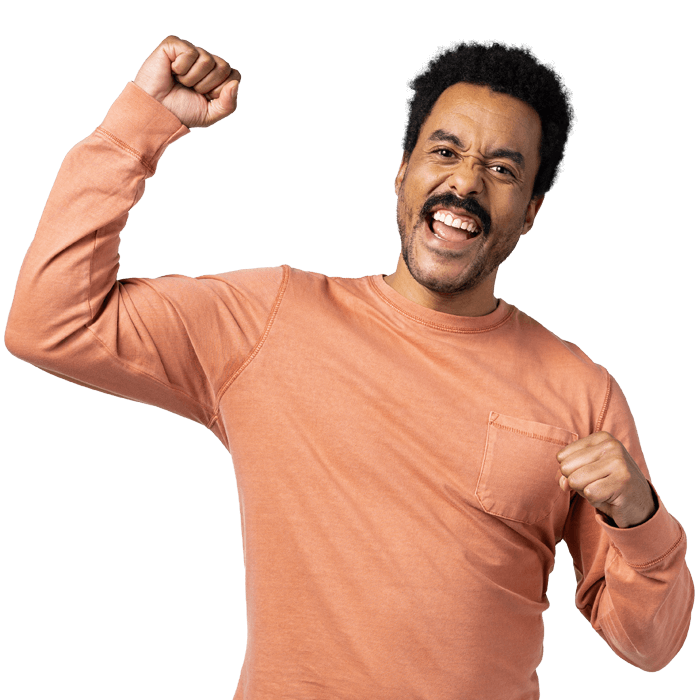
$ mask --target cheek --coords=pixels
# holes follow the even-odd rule
[[[524,202],[522,197],[509,195],[505,194],[498,198],[492,199],[491,209],[492,225],[494,227],[498,226],[500,230],[511,230],[522,227],[526,221],[529,202]]]
[[[397,211],[401,216],[406,225],[414,223],[410,220],[413,214],[413,210],[415,206],[415,198],[413,197],[411,192],[404,181],[404,184],[399,189],[397,204]]]

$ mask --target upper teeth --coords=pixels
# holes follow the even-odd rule
[[[463,221],[459,218],[454,218],[451,213],[443,211],[438,211],[433,214],[433,218],[447,225],[464,230],[467,230],[471,232],[478,232],[478,227],[475,222],[470,219],[467,219]]]

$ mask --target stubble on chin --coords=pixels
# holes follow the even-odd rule
[[[444,295],[456,295],[474,289],[491,271],[486,269],[486,256],[482,240],[474,258],[469,262],[465,262],[466,267],[457,276],[441,271],[440,260],[444,260],[446,264],[463,256],[460,252],[445,250],[425,250],[425,254],[431,256],[435,261],[432,266],[421,265],[418,259],[416,248],[423,245],[420,239],[420,229],[424,223],[422,219],[418,221],[411,232],[407,235],[401,218],[400,203],[397,209],[397,221],[401,242],[401,254],[406,267],[414,280],[427,289],[437,294]]]

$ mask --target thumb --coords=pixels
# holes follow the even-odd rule
[[[237,103],[237,98],[239,87],[240,82],[240,78],[231,82],[230,84],[230,89],[224,90],[225,100],[225,107],[228,111],[227,113],[229,114],[236,110]],[[229,86],[225,87],[229,88]]]
[[[233,80],[226,84],[217,98],[208,102],[208,111],[206,123],[207,126],[216,122],[228,116],[234,112],[237,106],[237,98],[240,80],[241,79]]]

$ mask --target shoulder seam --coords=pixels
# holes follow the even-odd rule
[[[595,432],[600,432],[602,428],[602,425],[606,417],[610,399],[611,389],[611,376],[609,372],[605,369],[606,373],[607,381],[606,391],[603,403],[595,428]]]
[[[224,383],[217,394],[215,404],[215,413],[207,427],[209,427],[218,419],[221,399],[231,385],[246,368],[250,365],[262,348],[271,330],[286,290],[290,274],[290,268],[286,265],[282,265],[283,277],[278,290],[273,306],[266,323],[263,333],[256,344],[243,362]]]

